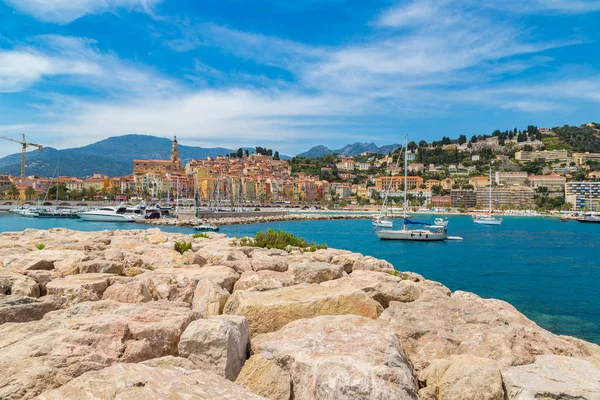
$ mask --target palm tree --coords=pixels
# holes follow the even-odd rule
[[[9,194],[13,200],[19,199],[18,198],[20,193],[16,186],[17,185],[12,184],[10,189],[9,190]]]
[[[36,193],[34,188],[32,187],[27,187],[25,192],[26,196],[29,200],[33,200],[33,198],[35,194]]]

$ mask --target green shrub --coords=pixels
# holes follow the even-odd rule
[[[193,236],[191,237],[196,238],[209,238],[207,234],[208,233],[196,233],[191,235]]]
[[[45,248],[45,244],[41,243],[39,245],[38,243],[35,247],[39,250],[43,250]]]
[[[388,272],[388,274],[395,276],[400,276],[400,275],[399,271],[395,270],[391,272]]]
[[[261,211],[259,207],[257,207],[253,210],[256,212]]]
[[[240,245],[244,246],[261,247],[261,248],[286,250],[288,246],[301,248],[313,252],[319,249],[326,249],[328,245],[322,244],[317,245],[312,241],[309,246],[304,239],[295,236],[290,233],[280,230],[268,229],[266,232],[257,232],[254,239],[245,237],[240,240]]]
[[[183,255],[184,253],[192,248],[192,243],[183,241],[181,242],[178,241],[174,243],[174,250],[178,251],[179,253]]]

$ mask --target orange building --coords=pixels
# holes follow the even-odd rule
[[[376,189],[381,192],[388,190],[392,192],[398,192],[403,190],[404,176],[398,176],[388,176],[380,177],[376,179]],[[423,185],[423,178],[419,176],[407,176],[407,190],[419,188],[422,183]]]

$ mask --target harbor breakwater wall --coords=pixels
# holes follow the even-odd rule
[[[253,213],[226,213],[232,216],[224,216],[225,213],[218,213],[218,217],[214,214],[203,218],[199,216],[199,220],[209,223],[219,225],[232,225],[262,223],[288,221],[306,221],[329,220],[354,219],[370,219],[373,215],[363,214],[292,214],[285,212],[255,212]],[[150,225],[165,226],[193,226],[197,225],[194,217],[180,214],[180,218],[176,219],[161,219],[139,220],[138,223]]]
[[[345,250],[323,249],[313,252],[298,248],[282,250],[250,247],[224,235],[209,233],[207,238],[155,230],[84,232],[62,229],[0,233],[0,399],[163,398],[242,399],[420,399],[425,400],[600,399],[600,346],[570,337],[555,335],[543,329],[505,302],[450,289],[415,273],[398,271],[388,262]],[[191,244],[183,254],[173,249],[182,241]]]

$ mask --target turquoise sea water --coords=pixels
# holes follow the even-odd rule
[[[345,249],[388,260],[400,271],[414,271],[430,279],[441,282],[453,290],[466,290],[484,297],[497,298],[508,301],[541,326],[555,333],[574,336],[600,344],[600,224],[583,224],[573,221],[564,223],[553,219],[522,217],[507,217],[501,226],[481,226],[473,224],[470,217],[454,216],[450,218],[450,234],[461,236],[465,240],[434,243],[380,241],[371,230],[370,220],[298,221],[221,227],[221,232],[231,236],[251,235],[268,227],[280,228],[319,243],[326,243],[331,247]],[[55,227],[83,230],[126,229],[145,229],[148,225],[88,222],[77,220],[55,220],[31,219],[0,213],[0,231],[18,231],[28,228],[47,229]],[[164,227],[164,231],[192,233],[192,228]]]

